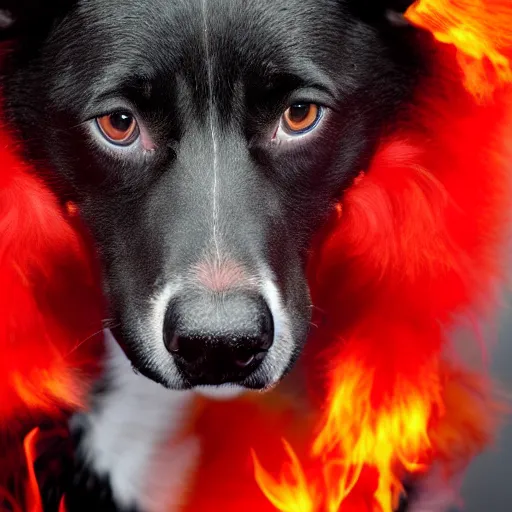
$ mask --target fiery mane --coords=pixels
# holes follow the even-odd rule
[[[455,315],[477,308],[492,297],[493,286],[501,271],[495,255],[500,229],[505,223],[507,207],[503,192],[511,166],[511,108],[512,4],[506,0],[418,0],[405,15],[412,24],[431,32],[439,44],[435,76],[422,83],[409,113],[418,125],[404,125],[382,146],[370,168],[342,201],[317,261],[316,298],[321,308],[336,319],[322,336],[330,356],[324,417],[312,442],[309,459],[300,462],[288,444],[289,461],[276,481],[255,458],[255,478],[266,497],[280,512],[392,512],[399,503],[404,475],[425,472],[435,460],[444,462],[446,471],[467,461],[487,444],[493,428],[491,417],[496,408],[485,379],[464,369],[462,363],[446,357],[446,330],[453,324]]]

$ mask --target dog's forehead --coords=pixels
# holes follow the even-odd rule
[[[208,80],[220,97],[230,97],[235,84],[251,82],[252,77],[262,78],[285,73],[296,76],[303,73],[309,77],[323,70],[336,70],[341,62],[350,69],[355,68],[352,61],[358,54],[348,48],[358,40],[354,19],[343,15],[342,0],[254,0],[250,2],[243,0],[80,0],[66,18],[58,25],[46,47],[44,67],[52,69],[55,82],[50,93],[53,102],[81,110],[84,102],[120,88],[134,77],[142,77],[144,82],[156,84],[166,94],[181,80],[192,95],[201,94]],[[347,40],[346,51],[342,41]]]
[[[342,30],[332,30],[328,26],[342,23],[339,0],[258,0],[249,2],[241,0],[81,0],[77,8],[62,25],[57,42],[61,43],[66,34],[73,33],[70,49],[76,53],[67,57],[76,62],[77,52],[87,52],[87,57],[101,63],[113,61],[139,67],[164,68],[200,65],[205,58],[215,59],[218,64],[226,63],[232,66],[237,62],[245,65],[267,63],[294,53],[299,57],[310,58],[318,51],[325,51],[330,34],[341,34]],[[63,48],[59,55],[64,58],[68,52]]]

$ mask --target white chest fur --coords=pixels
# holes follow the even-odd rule
[[[74,418],[74,422],[86,428],[80,452],[91,468],[100,476],[109,476],[114,498],[121,508],[136,505],[146,512],[173,512],[179,509],[191,475],[199,459],[199,441],[192,436],[174,444],[168,441],[180,434],[191,413],[196,395],[192,392],[178,392],[170,391],[144,377],[134,373],[129,362],[109,331],[105,333],[107,348],[107,370],[111,385],[109,391],[100,397],[94,411]]]
[[[195,410],[194,406],[198,395],[191,391],[182,392],[170,391],[144,377],[134,373],[129,362],[109,331],[105,332],[107,348],[107,370],[111,385],[108,392],[101,396],[94,411],[76,416],[72,421],[85,428],[81,451],[83,456],[93,470],[100,476],[108,476],[116,502],[121,509],[135,505],[145,512],[179,512],[192,482],[201,455],[200,440],[191,434],[184,438],[183,432]],[[445,512],[457,502],[457,495],[452,482],[446,482],[435,469],[420,485],[420,494],[410,506],[410,512]],[[237,394],[237,389],[221,389],[207,392],[213,398],[228,398]],[[283,392],[291,385],[296,392],[303,384],[300,379],[292,378],[285,384]],[[205,395],[207,390],[203,390],[201,394]]]

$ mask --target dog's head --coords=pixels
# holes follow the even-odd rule
[[[229,384],[258,389],[273,385],[292,367],[308,335],[310,304],[305,268],[313,236],[355,176],[366,166],[385,127],[411,93],[418,67],[412,29],[395,22],[408,2],[345,0],[82,0],[50,2],[2,2],[1,28],[14,42],[4,67],[4,110],[24,143],[26,157],[36,162],[44,178],[63,201],[74,201],[93,235],[104,270],[104,288],[111,307],[116,336],[138,371],[171,388]]]

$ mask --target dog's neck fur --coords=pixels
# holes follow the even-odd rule
[[[195,416],[201,396],[193,391],[173,392],[134,372],[130,363],[110,332],[106,330],[105,335],[107,350],[105,377],[108,383],[105,390],[97,396],[89,412],[77,415],[71,420],[71,429],[83,432],[77,455],[95,476],[105,480],[110,484],[114,501],[119,510],[141,510],[145,512],[180,512],[185,504],[188,491],[193,488],[195,473],[201,462],[201,441],[189,427]],[[406,509],[409,512],[445,512],[456,503],[457,496],[452,487],[434,471],[420,486]],[[289,376],[291,386],[287,385],[288,378],[283,384],[283,394],[292,387],[295,396],[305,396],[297,392],[300,370]],[[302,402],[298,407],[308,407]]]
[[[114,500],[120,508],[136,507],[149,512],[165,511],[170,512],[178,510],[189,478],[199,458],[199,441],[190,436],[175,444],[167,441],[180,436],[192,413],[197,396],[193,391],[177,392],[170,391],[133,371],[131,365],[110,332],[106,331],[107,356],[105,373],[109,383],[108,390],[98,396],[91,412],[73,417],[71,429],[81,429],[83,433],[78,455],[100,477],[107,478],[111,486]]]

